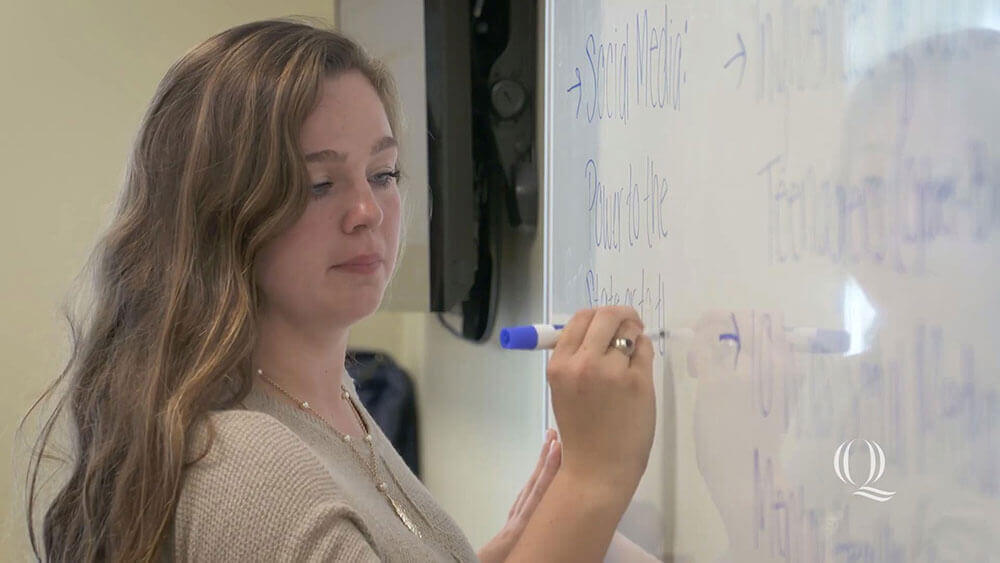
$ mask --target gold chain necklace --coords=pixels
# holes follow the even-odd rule
[[[347,445],[370,474],[378,490],[388,501],[404,525],[420,539],[422,535],[402,507],[393,497],[389,495],[387,483],[379,479],[377,468],[378,464],[374,448],[372,435],[354,402],[345,386],[341,383],[342,397],[350,406],[361,427],[366,433],[364,440],[368,447],[370,454],[370,458],[367,462],[361,453],[354,446],[350,435],[342,433],[311,407],[307,401],[303,401],[293,395],[263,373],[261,369],[257,369],[257,374],[283,394],[294,402],[303,410],[311,414],[322,421],[327,426]]]

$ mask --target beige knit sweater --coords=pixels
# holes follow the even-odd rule
[[[398,501],[422,534],[422,540],[405,527],[383,495],[377,490],[369,472],[349,449],[322,421],[255,386],[240,409],[213,413],[209,417],[217,432],[208,456],[185,471],[185,477],[165,555],[168,561],[181,561],[478,561],[466,537],[409,469],[357,397],[352,381],[345,371],[343,378],[373,433],[375,449],[380,458],[379,475],[389,486],[389,494]],[[200,427],[193,448],[203,445],[206,434]]]

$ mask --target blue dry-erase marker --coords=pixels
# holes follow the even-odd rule
[[[500,330],[500,346],[505,349],[528,350],[534,350],[553,349],[565,325],[559,324],[552,325],[548,324],[531,325],[507,327]],[[646,333],[652,340],[670,335],[665,330]]]
[[[785,327],[785,338],[795,351],[810,353],[826,353],[841,354],[850,350],[850,334],[844,330],[801,327]],[[559,324],[537,324],[502,328],[500,334],[500,344],[503,349],[529,350],[553,349],[565,325]],[[679,340],[688,340],[694,336],[694,330],[689,328],[679,328],[645,333],[652,339],[667,338]],[[719,335],[719,340],[733,343],[739,345],[739,335],[734,332]]]

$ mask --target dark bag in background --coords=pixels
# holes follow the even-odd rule
[[[409,374],[394,362],[392,358],[385,353],[365,350],[348,350],[346,366],[349,374],[353,379],[360,399],[371,415],[413,473],[419,478],[419,450],[415,388]]]

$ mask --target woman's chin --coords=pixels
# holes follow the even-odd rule
[[[383,291],[373,292],[362,295],[358,295],[347,303],[343,303],[340,309],[350,324],[360,321],[372,315],[377,312],[381,304],[383,295]]]

